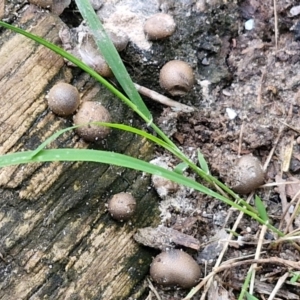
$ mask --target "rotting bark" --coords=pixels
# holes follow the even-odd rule
[[[126,299],[148,271],[148,267],[151,261],[151,253],[136,244],[132,237],[138,228],[157,224],[158,213],[156,196],[149,186],[149,176],[131,170],[94,163],[66,163],[55,162],[50,163],[8,167],[0,170],[0,255],[0,299]],[[51,51],[20,35],[4,30],[1,32],[0,65],[1,112],[0,117],[0,154],[5,153],[33,149],[53,133],[72,124],[72,119],[67,120],[57,117],[48,110],[45,99],[46,93],[54,83],[60,80],[73,83],[80,91],[82,101],[91,100],[100,100],[110,110],[115,122],[131,123],[134,114],[85,74],[77,74],[76,80],[72,80],[72,75],[69,69],[65,67],[63,59]],[[60,19],[46,12],[39,11],[30,5],[22,14],[16,24],[27,30],[52,42],[58,43],[58,31],[62,24]],[[147,141],[127,133],[114,131],[105,143],[96,147],[128,154],[146,160],[151,157],[153,148]],[[136,198],[138,203],[136,215],[130,223],[116,223],[106,214],[105,203],[112,194],[121,191],[130,191]],[[90,146],[81,141],[74,132],[67,132],[50,146],[84,148]]]
[[[4,0],[0,0],[0,19],[2,19],[4,15],[4,11],[5,5]]]

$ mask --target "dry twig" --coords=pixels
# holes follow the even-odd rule
[[[277,282],[277,283],[269,297],[268,300],[273,300],[274,298],[277,294],[277,293],[281,287],[285,282],[289,275],[289,273],[287,272],[282,276],[281,276]]]
[[[282,219],[284,219],[286,222],[286,224],[291,224],[290,219],[291,219],[289,214],[288,211],[288,206],[286,194],[285,190],[285,186],[282,185],[278,186],[278,190],[281,201],[283,214],[285,211],[286,213]],[[275,178],[276,182],[279,182],[283,181],[282,176],[278,175],[276,175]],[[292,226],[291,225],[288,227],[286,227],[286,231],[289,232],[293,230]],[[281,223],[282,225],[282,222]]]
[[[150,280],[147,278],[147,281],[150,289],[154,294],[156,296],[157,300],[162,300],[160,296]]]
[[[155,101],[170,107],[174,110],[183,112],[188,113],[196,111],[197,110],[193,107],[182,104],[156,92],[147,88],[134,83],[135,86],[139,93]]]
[[[240,130],[238,145],[238,155],[239,157],[242,149],[242,140],[244,128],[244,122],[242,122]]]
[[[267,226],[265,225],[263,225],[260,233],[258,242],[256,250],[255,257],[256,260],[259,259],[261,252],[262,246],[264,241],[264,237],[267,230]],[[249,292],[251,294],[253,294],[254,288],[255,279],[257,264],[255,263],[251,265],[252,271],[251,279],[250,283]]]
[[[274,14],[275,30],[275,45],[277,51],[278,48],[278,20],[277,9],[276,0],[273,1],[274,10]]]

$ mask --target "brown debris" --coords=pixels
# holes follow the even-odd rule
[[[150,247],[159,249],[164,250],[168,248],[172,248],[176,245],[187,247],[192,249],[199,250],[200,248],[200,242],[196,239],[189,235],[180,232],[171,228],[170,228],[164,226],[160,226],[156,228],[149,227],[138,229],[137,233],[134,236],[134,238],[137,242]]]

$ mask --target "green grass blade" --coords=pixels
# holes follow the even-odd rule
[[[46,148],[46,146],[56,139],[61,135],[66,132],[82,126],[93,125],[105,126],[137,134],[147,139],[164,148],[169,151],[175,155],[177,155],[178,154],[176,150],[171,146],[163,140],[142,130],[127,125],[121,124],[112,123],[98,122],[90,122],[92,123],[82,124],[78,125],[69,127],[58,131],[48,138],[34,150],[32,152],[32,158],[36,155],[42,150]],[[187,163],[182,163],[182,166],[188,167]]]
[[[152,117],[150,112],[137,91],[117,51],[115,47],[106,33],[99,19],[91,5],[90,0],[76,0],[77,6],[82,16],[85,20],[89,26],[90,30],[94,37],[95,41],[101,52],[101,53],[110,67],[119,83],[122,87],[126,93],[129,98],[146,117],[152,121]]]
[[[37,162],[67,161],[82,161],[104,163],[104,164],[115,165],[140,171],[161,176],[169,179],[180,184],[197,190],[213,197],[218,194],[204,186],[191,179],[179,174],[157,166],[139,159],[122,154],[98,150],[84,149],[72,149],[66,148],[64,149],[51,149],[41,150],[37,153],[34,151],[27,151],[7,154],[0,156],[0,167]]]
[[[266,222],[270,221],[269,220],[269,219],[265,206],[260,198],[256,194],[255,197],[255,205],[259,214],[260,218]]]
[[[144,172],[161,176],[180,184],[194,189],[202,193],[220,200],[234,208],[235,208],[250,216],[261,224],[265,224],[265,221],[261,219],[254,213],[241,206],[227,198],[215,192],[191,179],[177,173],[151,164],[142,160],[138,159],[122,154],[111,152],[87,149],[56,149],[42,150],[37,153],[36,151],[27,151],[7,154],[0,156],[0,167],[37,162],[69,161],[82,161],[95,162],[119,166]],[[285,235],[270,224],[266,224],[269,228],[280,236]]]
[[[41,150],[37,153],[36,151],[27,151],[7,154],[0,156],[0,167],[37,162],[66,161],[85,161],[102,163],[114,165],[137,170],[161,176],[181,184],[199,191],[205,194],[219,199],[232,206],[245,211],[244,209],[228,199],[191,179],[172,171],[167,170],[144,161],[122,154],[111,152],[87,149],[71,149],[68,148],[64,149],[53,149]]]
[[[247,292],[246,295],[246,299],[249,300],[259,300],[259,299],[252,295]]]
[[[181,163],[180,163],[177,165],[176,166],[174,169],[174,173],[175,172],[182,175],[187,169],[189,166],[187,163],[183,162]]]
[[[103,163],[133,169],[144,172],[161,176],[180,184],[194,189],[205,194],[220,200],[246,213],[249,213],[246,209],[240,206],[228,199],[191,179],[172,171],[167,170],[144,161],[122,154],[111,152],[87,149],[67,149],[53,149],[41,150],[37,153],[36,151],[27,151],[8,154],[0,156],[0,167],[3,167],[12,165],[36,162],[68,161],[83,161]]]
[[[248,293],[247,291],[249,287],[252,274],[253,270],[252,272],[252,267],[251,267],[247,274],[247,275],[242,286],[241,292],[239,296],[238,300],[242,300],[244,299],[246,294]]]
[[[299,281],[300,279],[300,272],[292,272],[293,277],[290,279],[290,283],[295,283]]]
[[[210,174],[209,168],[207,163],[203,155],[200,151],[201,150],[197,149],[198,157],[199,164],[201,168],[206,174]]]

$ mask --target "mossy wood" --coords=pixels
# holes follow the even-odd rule
[[[140,246],[131,238],[138,228],[156,224],[158,215],[155,194],[149,187],[149,176],[117,167],[93,163],[66,163],[55,162],[8,167],[0,170],[0,279],[0,299],[126,299],[137,289],[148,272],[151,256],[150,251]],[[101,101],[110,111],[115,122],[134,123],[134,114],[87,75],[77,71],[76,78],[64,63],[63,59],[49,50],[18,34],[1,29],[0,68],[1,109],[0,118],[0,154],[35,148],[53,133],[72,124],[72,119],[60,118],[49,111],[45,97],[49,89],[58,81],[72,82],[80,91],[81,101],[92,100]],[[46,12],[38,11],[36,7],[30,5],[19,17],[15,24],[54,43],[59,44],[58,32],[63,24],[60,19]],[[143,159],[149,159],[152,154],[152,146],[145,140],[128,133],[113,131],[105,143],[95,146],[100,148],[128,154]],[[130,191],[137,199],[137,213],[130,223],[116,223],[106,212],[105,204],[111,195],[123,191]],[[51,144],[51,147],[68,147],[85,148],[90,146],[80,140],[75,132],[69,132]]]

